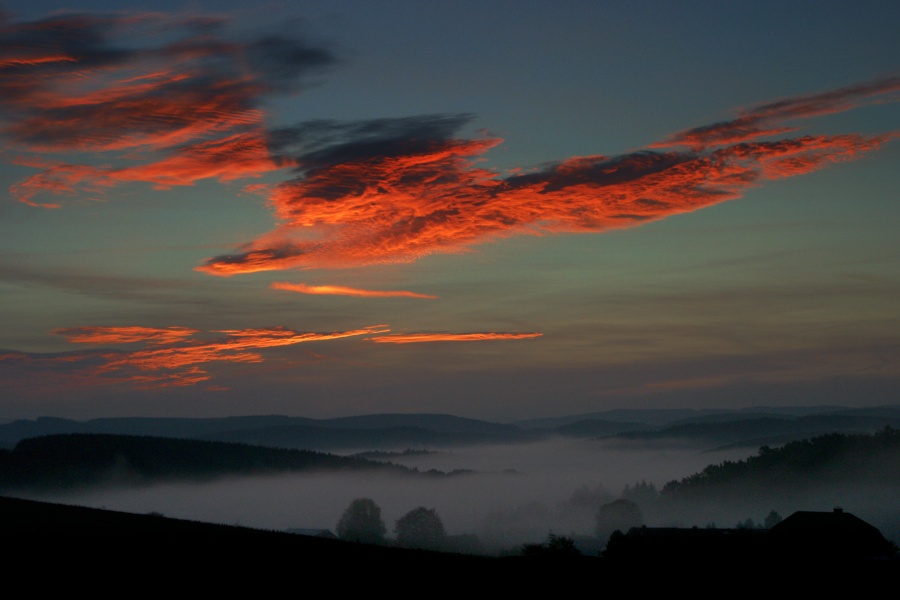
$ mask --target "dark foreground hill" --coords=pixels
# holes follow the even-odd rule
[[[295,568],[319,567],[334,561],[352,564],[365,561],[400,561],[406,564],[427,564],[439,561],[447,566],[456,563],[476,564],[486,559],[482,557],[419,551],[368,545],[294,534],[168,518],[155,515],[142,515],[4,497],[0,497],[0,527],[4,546],[20,553],[37,550],[41,564],[92,565],[105,568],[122,564],[137,565],[144,561],[145,566],[165,564],[169,568],[187,567],[186,561],[201,573],[203,565],[214,561],[217,570],[226,564],[241,564],[244,569],[263,561],[276,560],[269,568],[273,568],[283,559],[289,559]],[[230,574],[221,571],[212,577],[227,578]]]
[[[639,581],[642,591],[671,592],[674,581],[698,565],[679,562],[677,555],[649,561],[614,560],[592,557],[559,558],[534,556],[493,558],[385,547],[269,531],[0,497],[0,531],[7,554],[4,560],[6,586],[73,593],[78,590],[99,594],[182,592],[257,594],[314,589],[373,595],[380,590],[401,597],[484,590],[511,592],[558,592],[561,586],[601,586],[608,592],[624,591]],[[767,571],[750,570],[768,563],[760,557],[732,563],[727,558],[704,563],[705,574],[739,577],[742,590],[771,591],[776,570],[779,584],[800,583],[806,591],[824,590],[841,581],[853,582],[858,592],[876,591],[882,583],[894,581],[897,564],[864,563],[830,571],[823,579],[821,564],[793,561],[789,569],[769,563]]]
[[[433,590],[469,592],[486,583],[502,585],[505,591],[527,589],[550,576],[566,578],[567,582],[590,581],[605,570],[597,557],[579,557],[563,563],[519,557],[496,558],[379,546],[255,529],[0,497],[0,535],[8,555],[4,560],[6,585],[38,586],[42,591],[57,585],[61,591],[90,590],[92,594],[108,590],[117,594],[153,589],[170,594],[174,588],[180,591],[243,593],[299,593],[306,590],[372,594],[381,590],[396,598],[431,594]]]

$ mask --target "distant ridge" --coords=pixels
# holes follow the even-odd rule
[[[605,438],[640,441],[672,439],[711,448],[730,445],[782,444],[792,440],[828,432],[871,433],[885,426],[900,427],[900,407],[843,408],[831,406],[814,407],[757,407],[733,410],[652,409],[622,409],[547,419],[536,419],[505,424],[444,414],[416,413],[375,414],[325,419],[268,415],[213,418],[104,418],[81,421],[51,417],[15,421],[0,425],[0,447],[11,448],[21,440],[38,436],[69,433],[134,435],[247,443],[256,445],[298,449],[334,451],[401,450],[412,447],[419,448],[451,447],[470,444],[526,443],[557,436],[586,439]]]
[[[26,439],[18,443],[12,451],[0,450],[0,490],[47,491],[104,484],[113,485],[135,485],[182,479],[192,481],[239,475],[256,475],[288,472],[333,471],[381,471],[412,475],[417,472],[400,466],[353,457],[345,457],[311,451],[282,449],[221,442],[140,436],[129,436],[106,434],[60,434]]]

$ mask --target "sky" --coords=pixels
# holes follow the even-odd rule
[[[40,417],[287,415],[326,417],[383,412],[434,412],[504,421],[626,408],[739,408],[793,405],[896,405],[900,383],[900,206],[900,50],[898,2],[872,0],[861,9],[844,2],[562,2],[496,1],[272,2],[66,2],[36,0],[5,5],[0,26],[0,419]]]

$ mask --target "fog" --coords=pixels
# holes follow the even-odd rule
[[[172,483],[135,488],[111,487],[40,497],[45,500],[138,513],[159,512],[165,516],[277,530],[292,528],[325,528],[333,530],[344,510],[355,497],[370,497],[379,505],[390,536],[397,518],[419,506],[436,509],[449,534],[477,533],[490,546],[544,540],[549,532],[565,535],[591,535],[594,530],[594,516],[600,504],[618,497],[625,485],[645,480],[661,488],[666,482],[697,472],[710,463],[739,459],[753,453],[749,448],[707,452],[688,446],[626,444],[558,439],[528,444],[468,446],[424,454],[390,457],[393,462],[422,470],[472,469],[477,473],[441,477],[388,475],[371,473],[329,473],[222,479],[204,483]]]

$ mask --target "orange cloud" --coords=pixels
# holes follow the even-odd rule
[[[443,334],[422,333],[418,334],[400,334],[367,338],[366,340],[378,343],[391,343],[398,344],[440,342],[458,342],[527,339],[541,337],[543,333],[504,333],[489,332],[485,333]]]
[[[387,297],[405,297],[423,299],[437,299],[438,296],[422,294],[409,291],[395,290],[391,291],[375,290],[368,290],[348,287],[327,285],[319,286],[311,286],[303,284],[294,284],[286,282],[273,282],[270,287],[276,289],[314,295],[339,295],[359,297],[374,297],[378,298]]]
[[[193,336],[198,330],[182,327],[153,328],[133,326],[119,327],[108,327],[94,326],[87,327],[60,329],[53,330],[52,333],[65,336],[71,343],[108,344],[147,342],[153,344],[171,344]]]
[[[277,163],[270,157],[265,140],[261,132],[246,132],[207,142],[199,143],[179,148],[177,154],[161,160],[138,166],[118,168],[100,168],[84,165],[33,163],[29,164],[45,167],[43,171],[11,186],[12,194],[22,203],[49,208],[59,207],[58,203],[35,203],[32,198],[41,193],[66,194],[88,193],[100,195],[105,189],[127,182],[140,182],[151,183],[157,189],[168,189],[175,186],[189,186],[202,179],[213,178],[222,182],[251,177],[257,177],[269,171],[279,169],[286,165]]]
[[[501,179],[474,164],[474,159],[499,140],[439,140],[429,145],[419,144],[403,154],[332,164],[310,169],[304,176],[276,187],[268,199],[281,223],[276,230],[242,247],[237,253],[211,258],[196,269],[217,276],[296,268],[339,268],[381,263],[411,262],[429,254],[463,252],[473,245],[503,237],[526,234],[599,232],[634,226],[741,197],[749,189],[765,181],[803,174],[837,162],[855,159],[889,141],[893,136],[840,135],[803,137],[770,142],[740,143],[704,151],[643,151],[612,158],[601,156],[575,157],[544,169]]]
[[[687,130],[650,147],[690,146],[699,149],[713,145],[732,144],[760,137],[783,134],[795,130],[779,124],[787,120],[808,118],[845,111],[867,102],[896,100],[896,92],[900,91],[900,77],[889,77],[821,93],[796,97],[757,106],[744,111],[735,119]]]
[[[104,162],[104,167],[58,161],[10,189],[17,200],[37,206],[56,207],[60,204],[35,201],[37,194],[98,193],[111,186],[130,181],[148,182],[159,188],[190,184],[211,177],[223,181],[259,176],[285,165],[270,157],[263,128],[262,96],[290,87],[285,81],[332,62],[329,53],[272,35],[257,40],[237,41],[212,34],[210,28],[196,28],[202,19],[174,19],[155,14],[131,16],[64,15],[30,23],[15,23],[0,25],[0,133],[21,151],[36,153],[90,153]],[[132,39],[141,39],[141,46],[128,45]]]
[[[127,351],[114,351],[96,350],[58,355],[33,356],[26,353],[13,352],[0,354],[0,362],[39,367],[58,367],[68,365],[76,380],[85,385],[128,383],[141,388],[146,388],[194,385],[213,378],[203,367],[212,362],[243,363],[259,363],[265,360],[260,351],[264,349],[313,342],[384,333],[389,331],[383,324],[354,330],[324,333],[296,331],[282,327],[209,332],[225,335],[209,340],[196,339],[197,330],[181,327],[157,328],[133,327],[85,327],[55,330],[54,333],[66,336],[73,343],[107,344],[130,343],[146,343],[149,348]]]
[[[127,353],[102,355],[107,362],[97,371],[103,373],[126,367],[133,367],[143,370],[174,369],[216,361],[235,362],[263,362],[263,357],[258,353],[250,350],[293,345],[306,342],[330,340],[383,332],[388,330],[378,326],[344,332],[320,333],[298,332],[282,327],[263,329],[235,330],[218,331],[225,334],[227,338],[213,341],[135,351]]]

